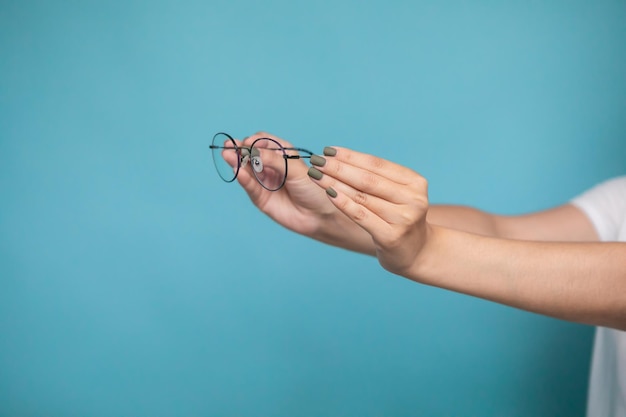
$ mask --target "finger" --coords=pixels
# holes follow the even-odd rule
[[[345,195],[357,204],[363,206],[386,222],[391,225],[406,224],[414,220],[413,214],[418,213],[423,206],[422,200],[416,199],[407,199],[408,203],[396,203],[362,191],[354,188],[347,184],[339,181],[332,177],[319,172],[310,178],[321,188],[325,190],[332,189],[338,194]],[[406,189],[399,192],[408,192]],[[314,178],[319,176],[319,179]]]
[[[314,157],[311,161],[319,171],[328,176],[333,178],[342,183],[349,185],[355,192],[350,193],[350,197],[359,202],[369,196],[373,196],[389,202],[398,204],[405,203],[408,195],[412,195],[414,191],[411,190],[412,186],[392,181],[388,178],[380,175],[365,168],[351,165],[335,158],[328,158]],[[412,177],[418,177],[420,176],[412,171]]]
[[[222,158],[234,169],[232,170],[236,170],[238,162],[238,157],[237,153],[233,150],[229,149],[223,149],[221,153]]]
[[[347,148],[337,147],[325,147],[325,154],[329,153],[329,159],[340,161],[351,166],[358,167],[376,174],[397,183],[405,185],[411,183],[415,176],[420,174],[406,167],[373,155],[359,152]]]
[[[259,186],[258,182],[249,169],[240,168],[237,176],[237,180],[249,197],[255,204],[260,203],[263,197],[268,191],[263,188]],[[241,140],[235,140],[238,147],[245,146]],[[238,169],[235,167],[238,165],[235,165],[234,169]]]
[[[326,191],[332,204],[340,211],[367,232],[373,237],[384,235],[388,233],[390,229],[390,225],[386,221],[366,207],[357,203],[342,191],[340,192],[331,187],[325,187]],[[337,189],[342,190],[340,184],[337,184]],[[323,187],[322,182],[318,182],[319,187]]]

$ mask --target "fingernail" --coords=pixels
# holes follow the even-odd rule
[[[310,161],[312,165],[323,167],[326,163],[326,159],[322,157],[317,155],[313,155],[312,157],[311,155]]]
[[[337,197],[337,193],[332,187],[328,187],[326,190],[326,192],[329,196],[333,198]]]
[[[325,147],[323,151],[323,154],[326,156],[334,156],[337,154],[337,150],[335,148],[329,147]]]
[[[323,177],[323,173],[315,168],[314,167],[310,167],[308,171],[308,175],[313,178],[317,180],[319,180]]]

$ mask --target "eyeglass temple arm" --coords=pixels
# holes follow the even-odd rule
[[[290,150],[302,152],[309,154],[310,155],[285,155],[286,159],[291,159],[310,158],[314,153],[303,148],[293,147],[288,147],[282,149],[286,150]],[[210,145],[209,148],[212,149],[245,149],[249,152],[251,151],[251,147],[242,146],[238,147],[226,146]]]
[[[292,150],[306,153],[309,155],[285,155],[285,158],[290,159],[298,159],[307,158],[305,159],[311,158],[312,154],[314,153],[310,151],[303,148],[293,147],[283,148],[286,150]]]
[[[211,144],[209,147],[211,149],[238,149],[237,147],[227,146],[220,146]]]

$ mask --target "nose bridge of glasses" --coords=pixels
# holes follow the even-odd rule
[[[246,147],[240,147],[240,153],[242,157],[251,157],[260,156],[261,154],[261,150],[256,147],[250,147],[252,148]]]
[[[245,147],[240,147],[239,150],[239,162],[241,167],[245,166],[250,158],[250,149]]]

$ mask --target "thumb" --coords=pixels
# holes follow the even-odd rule
[[[260,206],[266,195],[269,191],[260,186],[260,185],[249,169],[240,166],[240,161],[236,161],[233,167],[233,170],[238,170],[237,177],[237,181],[248,195],[251,200],[255,205]],[[247,138],[243,141],[235,140],[235,142],[238,147],[243,146],[250,146],[251,143],[246,143]]]

